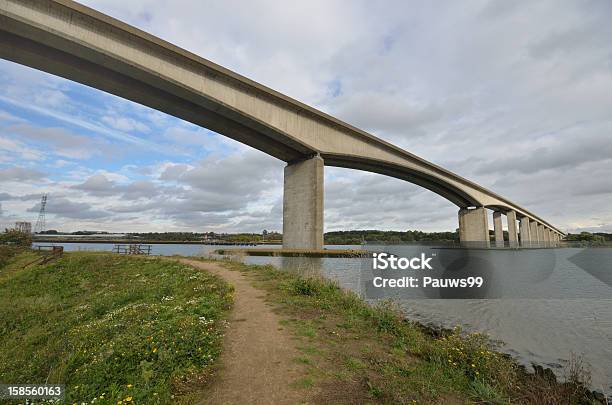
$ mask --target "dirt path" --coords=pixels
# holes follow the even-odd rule
[[[230,325],[226,334],[221,359],[222,368],[216,381],[202,404],[292,404],[309,403],[309,395],[305,390],[294,387],[294,383],[303,376],[302,368],[294,359],[300,355],[289,333],[282,329],[279,323],[280,317],[273,312],[262,296],[264,292],[254,288],[241,272],[228,270],[220,264],[183,259],[182,262],[211,272],[221,277],[234,286],[235,290],[234,307],[229,319]]]

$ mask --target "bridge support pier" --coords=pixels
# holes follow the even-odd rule
[[[479,207],[474,209],[462,208],[460,209],[458,214],[459,220],[459,235],[461,245],[465,247],[488,248],[490,244],[488,222],[487,213],[485,207]]]
[[[516,211],[508,211],[506,215],[507,217],[508,230],[509,240],[509,248],[518,248],[519,244],[518,242],[517,223]]]
[[[550,234],[551,244],[552,247],[557,247],[557,233],[552,230],[550,230]]]
[[[531,246],[532,239],[531,234],[530,225],[530,221],[528,217],[522,217],[520,220],[520,231],[521,247],[526,248],[532,247]]]
[[[283,248],[319,250],[323,248],[324,165],[323,159],[318,155],[309,159],[288,164],[284,170],[283,219]]]
[[[539,247],[539,241],[540,243],[539,234],[538,230],[539,231],[537,222],[533,221],[530,221],[530,226],[531,246],[534,247]]]
[[[494,236],[495,240],[495,247],[502,248],[504,247],[504,238],[502,220],[502,213],[498,211],[494,211],[493,214]]]
[[[542,248],[545,247],[546,247],[545,241],[545,237],[544,232],[545,234],[545,229],[544,225],[540,224],[537,224],[538,240],[538,246]]]

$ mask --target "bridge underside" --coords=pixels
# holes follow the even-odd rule
[[[518,205],[472,182],[341,121],[135,28],[69,0],[0,0],[0,57],[90,86],[172,115],[216,132],[253,147],[286,162],[283,227],[287,247],[319,249],[323,242],[323,165],[368,171],[394,177],[422,186],[444,197],[459,207],[459,225],[462,241],[489,246],[487,207],[495,212],[493,219],[495,246],[554,246],[563,234],[552,225]],[[507,218],[508,240],[504,241],[502,214]]]
[[[346,168],[354,169],[376,173],[404,180],[423,187],[433,192],[438,194],[460,207],[477,206],[481,204],[473,197],[461,189],[450,184],[439,180],[440,179],[415,170],[410,170],[403,166],[389,162],[368,158],[345,155],[321,154],[325,161],[325,165]]]
[[[284,178],[283,229],[284,248],[297,248],[318,250],[323,248],[323,221],[324,165],[365,170],[404,179],[412,183],[417,184],[446,197],[460,207],[458,212],[459,236],[462,247],[471,248],[547,248],[558,247],[562,235],[549,229],[524,216],[518,221],[516,212],[512,210],[502,210],[498,207],[487,207],[479,206],[459,191],[445,188],[430,179],[406,174],[394,167],[376,162],[353,161],[345,157],[317,155],[307,159],[289,163],[285,169]],[[493,239],[490,235],[488,209],[493,210]],[[505,214],[507,229],[504,233],[503,220]],[[530,229],[538,229],[535,233]]]

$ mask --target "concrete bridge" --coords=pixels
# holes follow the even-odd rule
[[[444,197],[459,207],[458,216],[461,243],[467,246],[490,246],[487,210],[493,210],[494,246],[555,246],[564,235],[558,228],[513,202],[453,173],[350,125],[129,25],[69,0],[0,0],[0,57],[84,84],[156,109],[201,126],[251,146],[286,162],[284,177],[283,232],[285,248],[321,249],[323,245],[323,218],[324,166],[335,166],[367,171],[394,177],[422,186]],[[508,240],[504,241],[502,215],[507,216]]]

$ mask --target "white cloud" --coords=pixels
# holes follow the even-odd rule
[[[143,123],[139,121],[135,120],[131,118],[118,116],[104,116],[100,119],[105,123],[116,129],[123,131],[130,132],[136,131],[137,132],[146,132],[150,131],[149,127]]]
[[[23,143],[10,138],[4,136],[0,136],[0,159],[6,163],[13,162],[22,162],[42,160],[44,156],[43,152],[35,148],[23,144]]]
[[[12,167],[9,167],[5,169],[0,169],[0,181],[21,181],[40,180],[45,175],[39,171],[32,169],[16,166]]]

